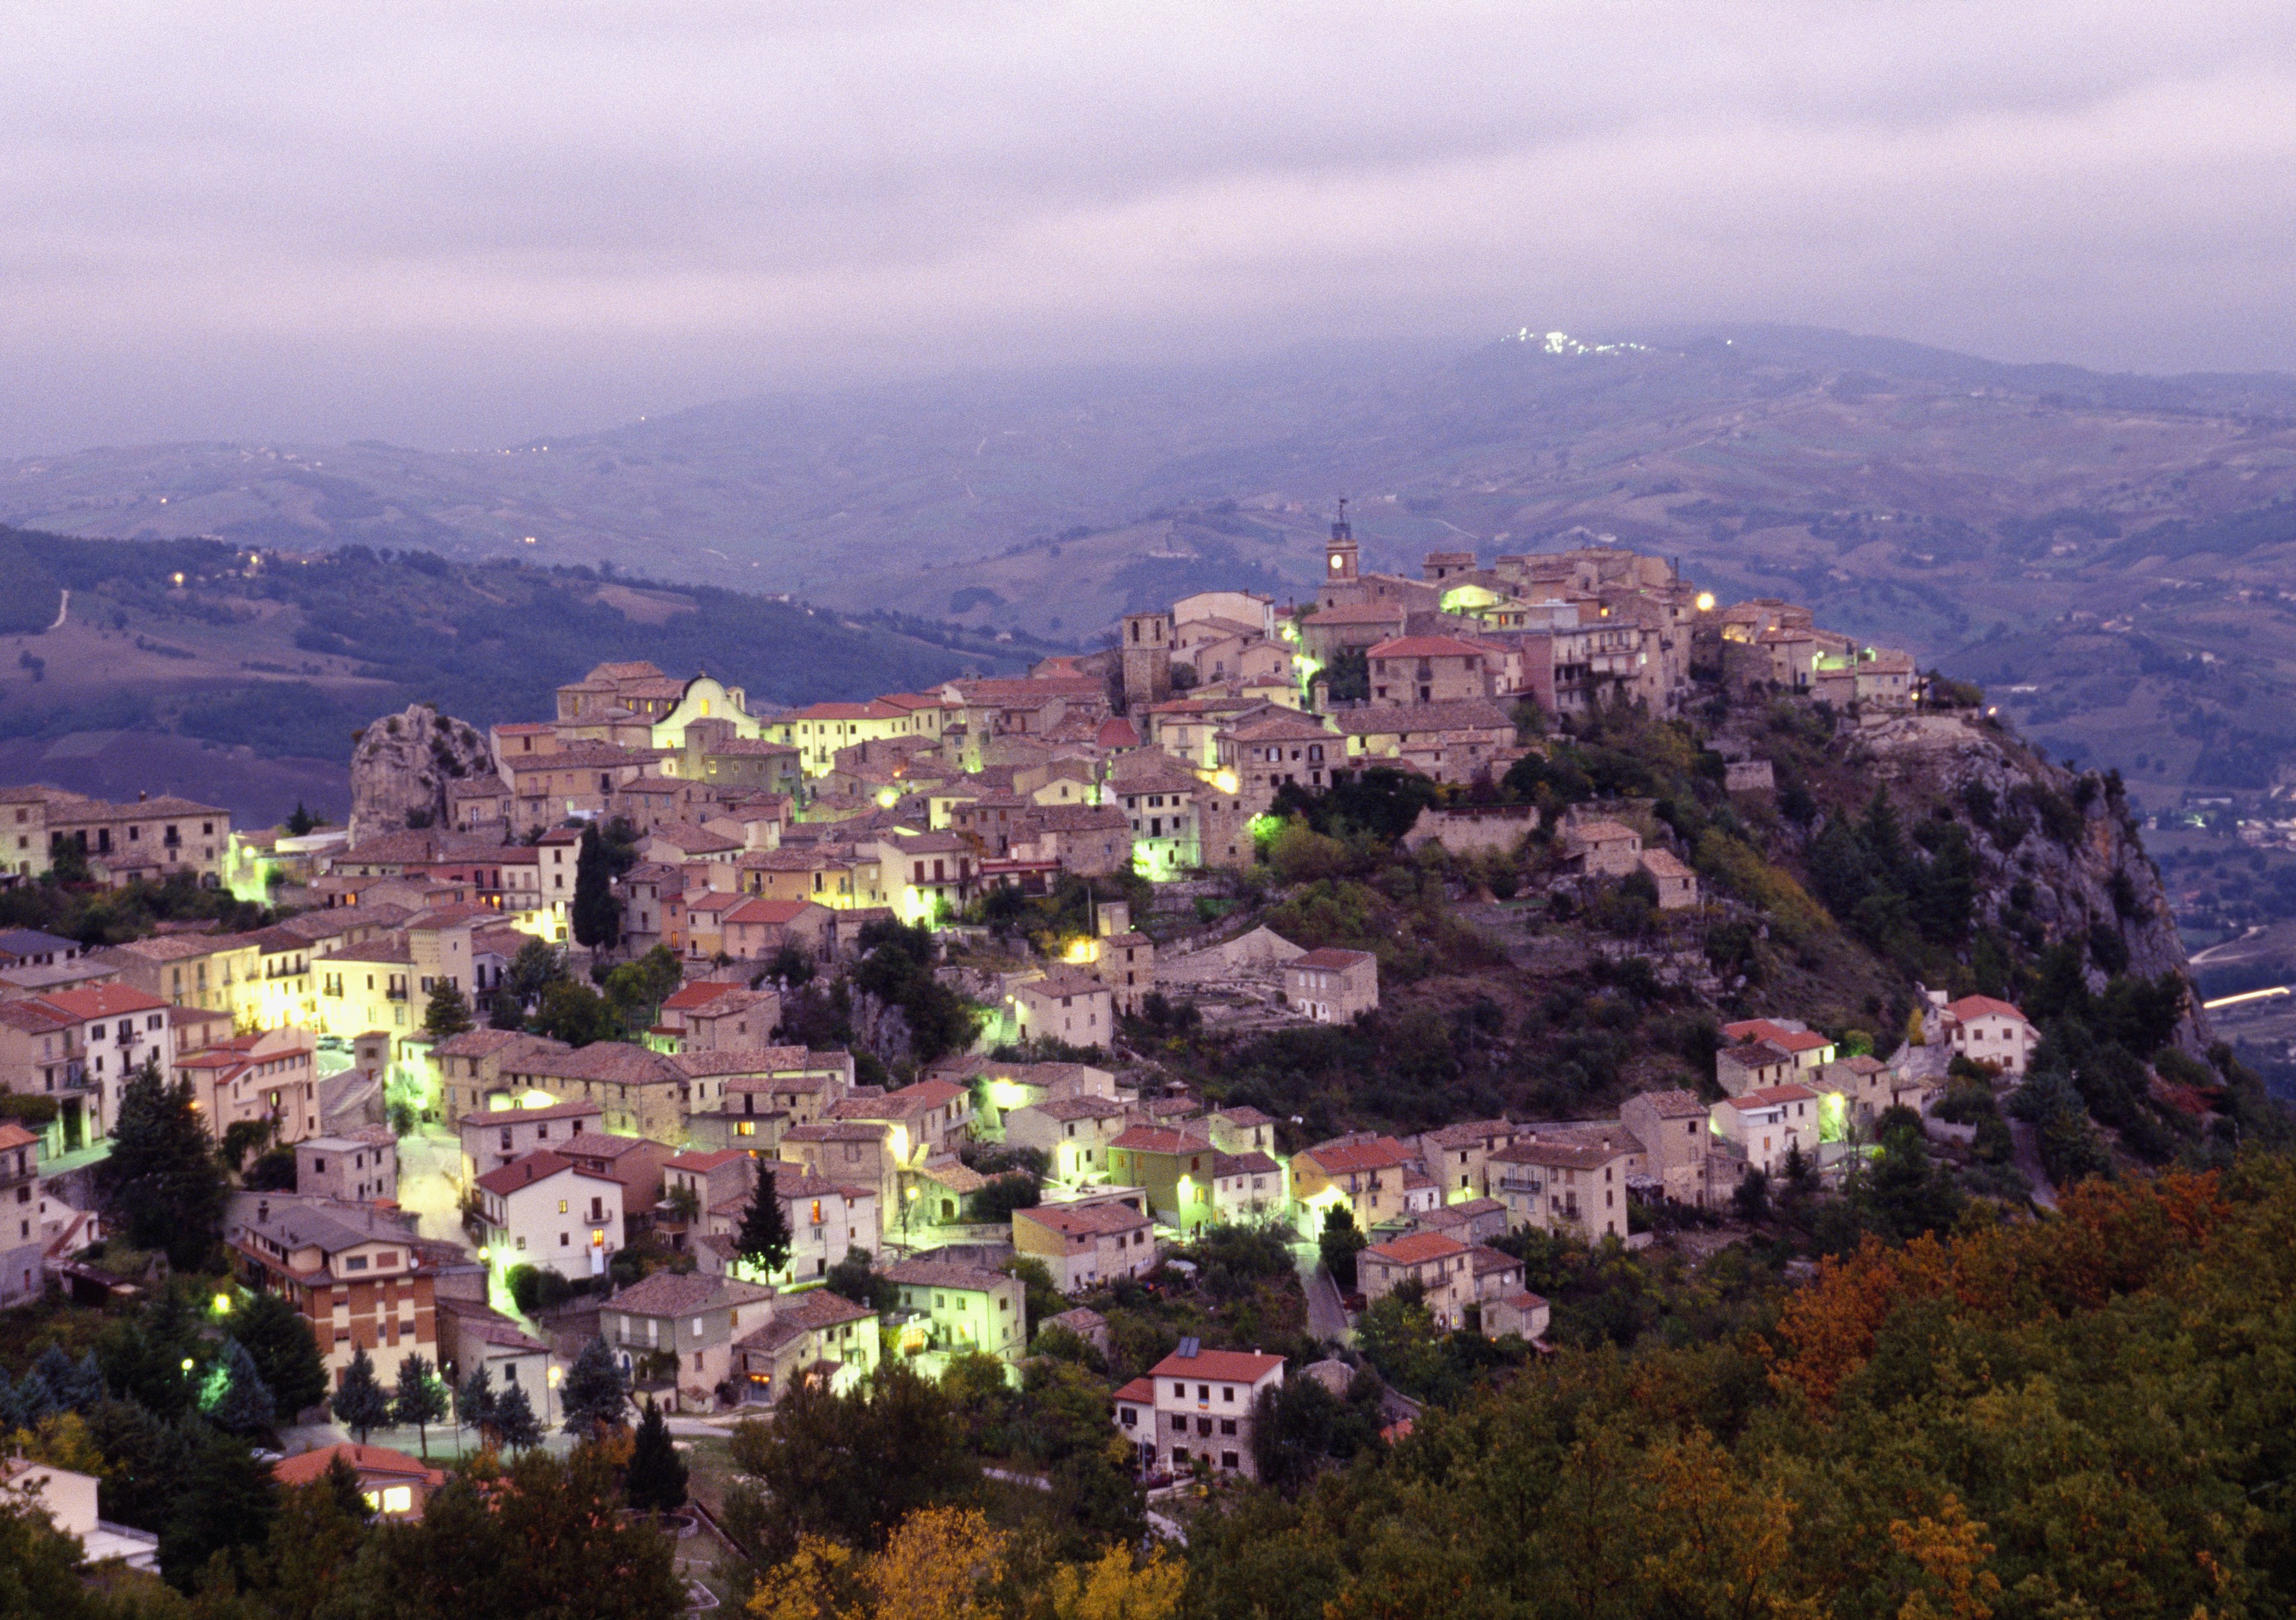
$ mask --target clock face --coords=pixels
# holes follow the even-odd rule
[[[1343,565],[1343,558],[1335,553],[1329,559],[1329,565],[1334,571],[1341,569]]]

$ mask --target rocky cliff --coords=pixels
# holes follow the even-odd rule
[[[2087,953],[2085,974],[2091,991],[2101,991],[2113,974],[2189,977],[2187,958],[2159,876],[2115,777],[2066,771],[2002,730],[1948,717],[1909,715],[1866,730],[1856,745],[1873,777],[1909,801],[1950,804],[1969,827],[1979,867],[1975,910],[1980,922],[2051,945],[2077,941]],[[2211,1036],[2195,998],[2178,1030],[2177,1045],[2198,1056]]]
[[[473,726],[439,712],[428,704],[415,703],[398,714],[381,717],[363,729],[356,744],[350,769],[352,792],[351,835],[354,844],[384,833],[411,827],[447,824],[447,786],[453,781],[493,772],[485,736]]]

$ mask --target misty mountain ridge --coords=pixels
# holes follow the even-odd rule
[[[2276,374],[2152,376],[1989,360],[1896,340],[1804,328],[1708,325],[1587,334],[1551,346],[1540,326],[1458,353],[1419,344],[1324,345],[1219,366],[1090,367],[750,397],[491,452],[206,444],[82,451],[0,467],[0,514],[26,527],[124,538],[197,533],[297,552],[350,543],[552,563],[614,562],[659,579],[792,592],[816,603],[1086,642],[1124,612],[1212,584],[1248,584],[1282,596],[1311,587],[1333,498],[1347,493],[1369,564],[1414,572],[1428,549],[1524,550],[1603,540],[1670,555],[1719,592],[1803,599],[1826,621],[1988,681],[2050,747],[2126,768],[2137,786],[2268,785],[2296,745],[2296,629],[2279,596],[2296,556],[2296,378]]]

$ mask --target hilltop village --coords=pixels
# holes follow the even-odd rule
[[[2013,1164],[2003,1115],[2042,1038],[2014,997],[2034,979],[1954,944],[1973,936],[2073,950],[2071,975],[2099,991],[2155,963],[2111,954],[2074,880],[2001,831],[2056,898],[1931,902],[1925,876],[1951,859],[1942,809],[1898,851],[1887,799],[1849,770],[1850,810],[1820,812],[1809,797],[1841,744],[2003,757],[1978,697],[1772,599],[1721,605],[1662,560],[1604,547],[1525,555],[1430,555],[1418,579],[1365,571],[1342,517],[1312,603],[1215,589],[1122,619],[1108,646],[1005,677],[766,713],[726,680],[609,661],[558,689],[554,715],[479,727],[422,706],[376,720],[359,738],[350,826],[235,829],[223,810],[168,798],[109,805],[37,785],[0,790],[13,895],[87,925],[0,932],[0,1192],[24,1217],[0,1240],[0,1305],[53,1309],[207,1265],[234,1295],[291,1305],[324,1373],[312,1404],[413,1377],[517,1390],[541,1427],[566,1419],[569,1379],[607,1382],[685,1419],[770,1412],[798,1389],[857,1390],[888,1365],[952,1379],[993,1362],[1013,1386],[1047,1353],[1087,1365],[1135,1484],[1262,1475],[1273,1391],[1305,1377],[1406,1428],[1429,1383],[1400,1369],[1397,1334],[1488,1344],[1493,1368],[1559,1351],[1551,1288],[1593,1256],[1726,1236],[1866,1185],[1883,1155],[1941,1198],[1925,1155],[1975,1148],[1971,1183],[2017,1205],[2054,1196],[2031,1151]],[[211,1247],[171,1241],[115,1155],[147,1153],[160,1118],[201,1132],[218,1169]],[[1911,893],[1874,912],[1810,844],[1816,900],[1754,853],[1749,825],[1808,829],[1822,814],[1853,837]],[[1835,972],[1821,899],[1869,952]],[[2084,1114],[2045,1168],[2100,1148]],[[363,1445],[362,1475],[384,1476],[420,1464]],[[1997,832],[1993,787],[1951,800]],[[1873,964],[1943,966],[1935,990]],[[2146,1051],[2189,1016],[2172,995]]]

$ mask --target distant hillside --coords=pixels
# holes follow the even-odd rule
[[[1334,497],[1349,493],[1369,562],[1411,569],[1428,548],[1524,549],[1595,536],[1673,555],[1722,593],[1775,593],[1811,603],[1823,620],[1985,679],[2032,734],[2060,752],[2123,768],[2141,800],[2197,785],[2264,785],[2296,754],[2296,638],[2280,594],[2296,576],[2296,379],[2275,375],[2109,376],[2064,366],[2008,365],[1889,340],[1784,327],[1633,332],[1595,344],[1532,332],[1461,355],[1414,348],[1328,348],[1226,367],[1103,369],[724,402],[594,433],[483,452],[211,444],[90,451],[0,467],[0,515],[75,534],[156,537],[198,531],[244,546],[413,546],[459,562],[501,556],[623,568],[1067,640],[1090,640],[1122,612],[1209,582],[1303,589]]]
[[[551,714],[554,688],[605,658],[649,659],[674,674],[708,671],[745,687],[758,703],[790,704],[922,686],[967,670],[1013,670],[1027,647],[880,613],[857,619],[717,587],[676,587],[504,560],[463,564],[423,551],[377,552],[362,546],[289,558],[201,539],[138,543],[0,531],[0,769],[11,781],[37,777],[85,791],[119,793],[140,785],[200,794],[266,819],[303,795],[317,809],[345,810],[351,732],[378,714],[422,698],[477,722]],[[300,762],[257,769],[252,761]]]

